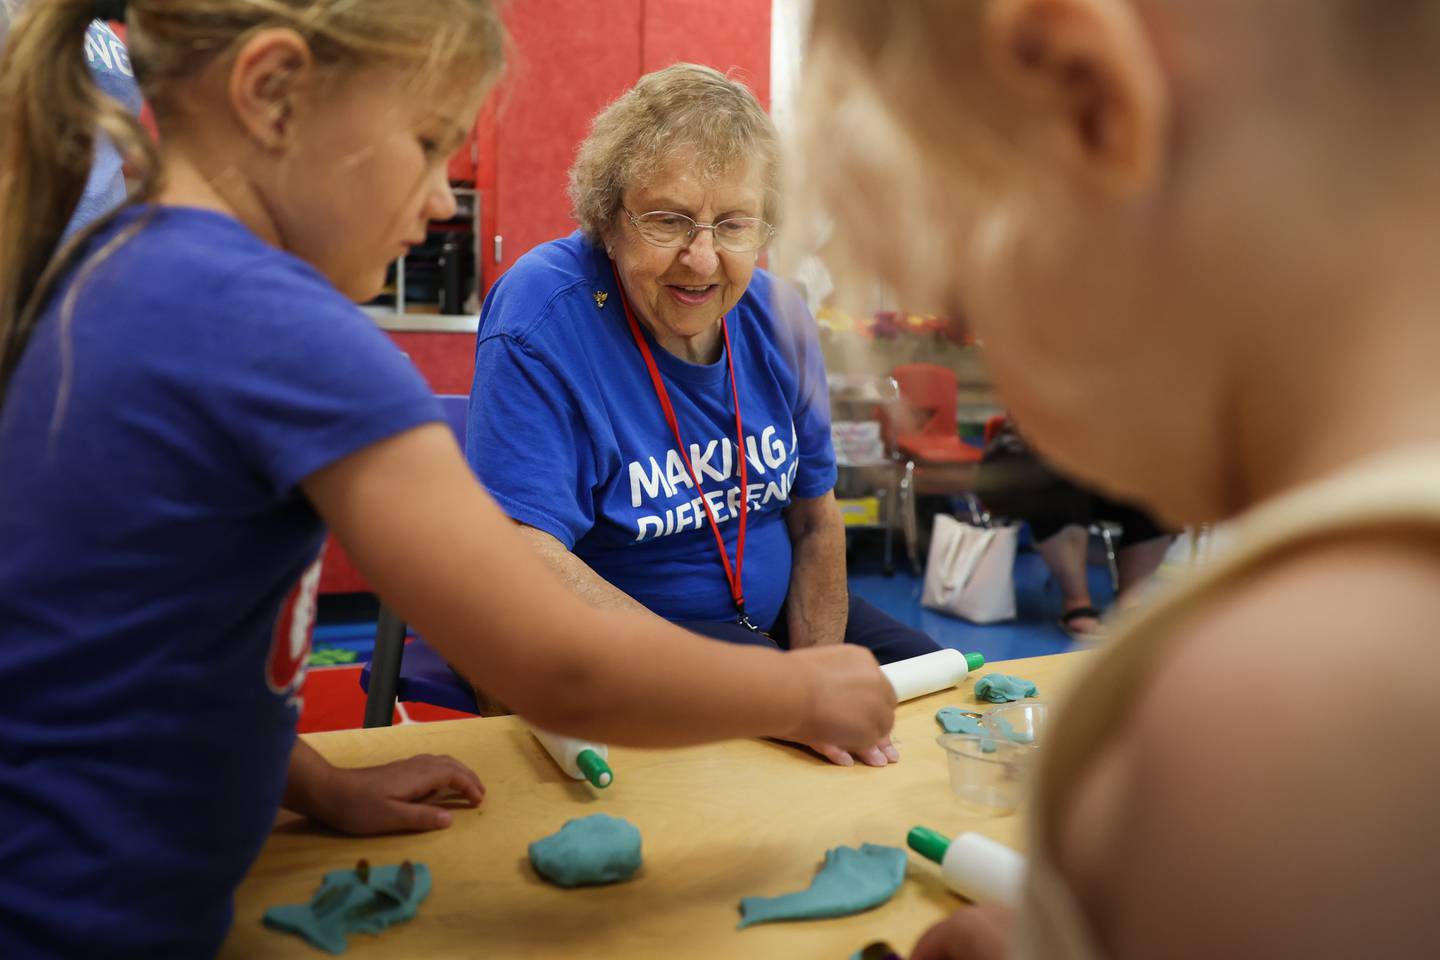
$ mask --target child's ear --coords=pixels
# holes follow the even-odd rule
[[[283,151],[291,144],[295,127],[295,108],[299,89],[313,62],[308,45],[300,35],[289,29],[262,30],[246,42],[237,55],[230,74],[229,94],[233,108],[242,124],[265,150]]]
[[[1104,188],[1125,193],[1142,189],[1158,175],[1165,148],[1168,113],[1165,83],[1149,39],[1132,5],[1116,0],[994,0],[985,25],[985,51],[989,65],[1001,87],[1013,95],[1018,108],[1028,114],[1022,127],[1040,133],[1027,147],[1054,145],[1054,159],[1073,168],[1072,172]]]

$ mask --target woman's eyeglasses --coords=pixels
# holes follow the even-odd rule
[[[731,252],[753,252],[766,244],[774,233],[774,226],[759,218],[749,217],[728,218],[713,224],[699,223],[687,215],[666,211],[653,211],[637,215],[622,207],[631,222],[645,241],[658,247],[675,248],[687,246],[699,230],[711,230],[716,246]]]

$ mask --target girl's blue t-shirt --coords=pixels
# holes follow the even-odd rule
[[[730,590],[701,496],[706,497],[734,560],[741,493],[735,415],[726,356],[709,365],[693,365],[665,351],[644,331],[666,385],[700,489],[691,480],[625,317],[609,259],[578,233],[531,250],[495,284],[483,306],[467,432],[466,456],[491,493],[511,517],[554,536],[606,580],[667,620],[731,621],[736,617]],[[783,513],[793,498],[817,498],[832,489],[836,478],[826,378],[815,325],[798,294],[757,268],[743,297],[726,316],[743,423],[749,510],[743,580],[748,615],[762,630],[773,626],[786,597],[791,569],[791,545]]]
[[[0,407],[0,854],[0,956],[206,956],[215,954],[231,921],[231,894],[258,853],[280,803],[300,702],[324,528],[298,486],[305,477],[368,445],[442,415],[424,380],[374,323],[306,263],[267,245],[231,217],[189,208],[129,210],[89,243],[92,252],[145,216],[139,231],[96,266],[76,289],[73,273],[40,319]],[[74,314],[63,324],[59,307],[73,289]]]

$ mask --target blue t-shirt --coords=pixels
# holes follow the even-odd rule
[[[510,517],[554,536],[603,577],[659,615],[672,620],[734,621],[735,607],[705,510],[684,464],[624,315],[608,257],[577,233],[532,250],[497,282],[483,305],[467,435],[467,459]],[[836,478],[825,373],[814,322],[798,296],[758,268],[744,296],[727,316],[745,436],[750,508],[743,576],[748,615],[763,630],[773,625],[788,592],[792,546],[782,512],[792,499],[819,497],[832,488]],[[725,356],[710,365],[693,365],[665,351],[644,331],[673,403],[687,451],[734,559],[740,495],[734,407]]]
[[[59,323],[65,284],[35,329],[0,409],[0,820],[0,956],[209,956],[216,951],[230,923],[232,892],[257,854],[274,820],[293,743],[324,525],[297,486],[309,474],[387,436],[442,417],[429,387],[381,331],[310,266],[264,243],[231,217],[193,208],[128,210],[89,244],[91,251],[148,211],[154,218],[99,265],[79,289],[69,327]]]

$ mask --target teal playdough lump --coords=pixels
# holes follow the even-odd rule
[[[562,887],[572,887],[613,883],[630,879],[641,866],[641,835],[637,828],[626,820],[602,814],[596,814],[588,817],[569,821],[556,833],[529,845],[530,862],[542,877]]]
[[[995,673],[991,673],[980,678],[975,684],[974,693],[977,700],[986,700],[996,703],[1016,701],[1038,695],[1038,688],[1033,682],[1017,677]]]
[[[871,909],[888,901],[898,889],[905,875],[907,856],[902,849],[865,843],[860,848],[840,847],[826,851],[824,864],[806,890],[773,898],[755,897],[742,898],[740,905],[742,917],[739,928],[775,921],[841,917]]]
[[[266,911],[261,920],[266,926],[300,936],[319,949],[337,955],[346,952],[348,933],[379,933],[389,926],[412,919],[431,888],[431,876],[425,864],[407,863],[369,868],[362,874],[353,869],[326,872],[321,886],[308,903],[277,906]]]
[[[946,733],[986,737],[986,733],[979,720],[954,707],[945,707],[937,711],[936,719]],[[993,740],[987,738],[981,742],[981,752],[994,753],[996,748]]]
[[[1000,733],[1007,739],[1015,743],[1029,744],[1035,741],[1034,735],[1030,732],[1017,730],[1006,720],[1002,717],[992,717]]]
[[[985,732],[976,718],[967,715],[957,707],[945,707],[937,711],[936,719],[945,733],[984,736]]]

